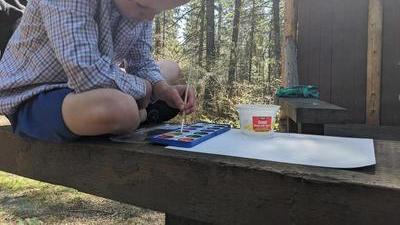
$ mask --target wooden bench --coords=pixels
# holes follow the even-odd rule
[[[342,107],[325,102],[317,99],[295,98],[278,98],[278,103],[281,107],[282,118],[287,121],[283,124],[285,125],[284,130],[286,132],[291,132],[311,134],[324,134],[324,124],[340,124],[349,122],[349,116],[346,109]]]
[[[388,141],[375,141],[377,160],[377,167],[355,170],[339,170],[286,164],[273,162],[172,150],[168,150],[163,147],[145,144],[125,144],[97,141],[62,144],[46,143],[17,137],[10,132],[8,127],[1,127],[0,132],[0,170],[42,181],[74,188],[80,191],[130,204],[167,213],[166,225],[194,225],[217,224],[225,225],[306,224],[364,224],[400,224],[400,142]]]

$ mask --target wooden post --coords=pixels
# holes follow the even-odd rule
[[[380,116],[381,80],[382,58],[382,37],[383,15],[383,9],[382,0],[369,0],[369,6],[368,29],[368,39],[367,74],[367,84],[366,107],[366,121],[368,125],[379,126],[380,124]]]
[[[284,14],[285,21],[285,26],[283,46],[282,66],[282,82],[283,86],[288,87],[298,85],[299,82],[298,77],[297,51],[297,46],[296,42],[297,36],[297,0],[285,0],[285,16]]]

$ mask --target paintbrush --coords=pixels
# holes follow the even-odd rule
[[[185,92],[184,103],[184,107],[182,120],[181,125],[181,133],[183,133],[183,127],[186,121],[186,114],[185,110],[187,102],[188,94],[190,83],[190,78],[192,74],[192,65],[190,65],[189,72],[189,74]]]
[[[183,133],[183,128],[184,124],[186,121],[186,113],[185,109],[183,111],[183,116],[181,124],[181,133]],[[184,109],[185,107],[186,107],[188,94],[189,88],[189,84],[187,84],[186,87],[184,101]]]

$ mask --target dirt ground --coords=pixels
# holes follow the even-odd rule
[[[79,192],[73,189],[36,181],[6,173],[0,171],[0,225],[6,224],[17,225],[68,224],[91,225],[100,224],[115,225],[119,224],[140,225],[160,225],[164,224],[164,214],[149,210],[144,209],[91,195]],[[8,125],[9,121],[0,115],[0,125]]]

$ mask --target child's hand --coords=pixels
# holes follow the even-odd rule
[[[156,84],[153,89],[153,93],[155,94],[155,97],[163,101],[164,101],[171,107],[179,109],[182,113],[183,111],[188,114],[189,114],[195,111],[196,100],[195,93],[193,88],[189,88],[188,91],[188,96],[186,106],[184,103],[184,98],[186,89],[186,85],[181,85],[171,86],[169,85],[165,82],[161,82],[157,84]]]
[[[187,114],[189,114],[193,113],[196,109],[196,97],[195,92],[193,88],[189,86],[187,96],[187,101],[185,106],[183,110],[180,111],[184,112],[183,111]],[[184,100],[185,96],[185,93],[187,85],[177,85],[172,87],[178,91],[178,92],[182,99]]]
[[[146,107],[150,104],[151,98],[151,97],[153,90],[151,83],[147,80],[144,80],[144,81],[146,85],[146,93],[145,97],[137,101],[138,103],[138,107],[139,109],[143,109],[148,108]]]

